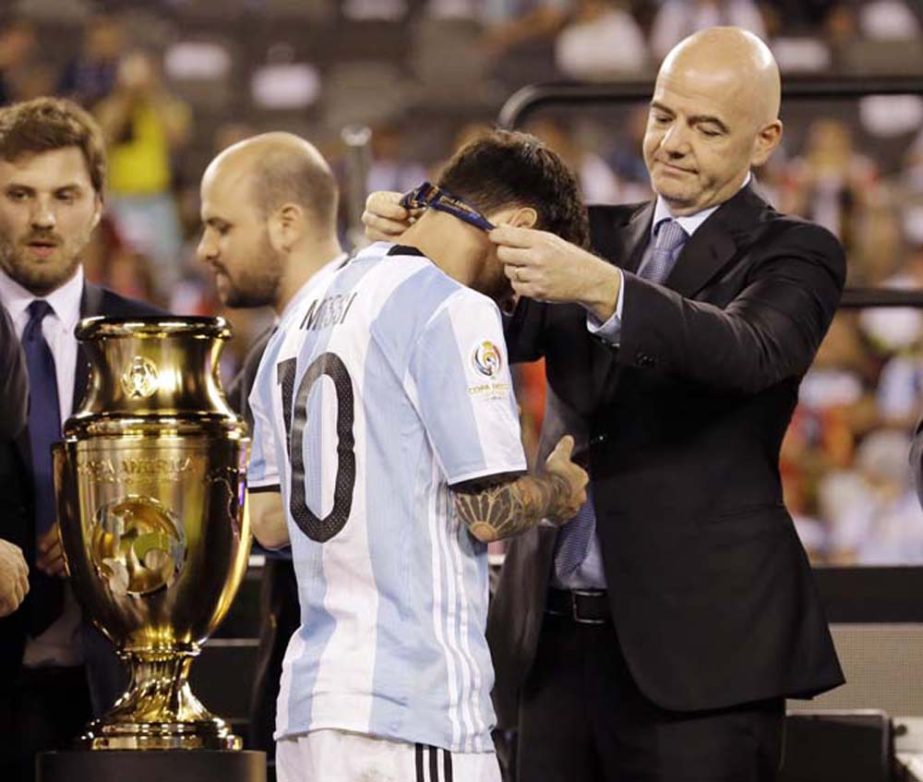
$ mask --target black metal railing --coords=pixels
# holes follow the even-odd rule
[[[594,84],[580,83],[565,83],[528,85],[516,91],[502,106],[498,116],[498,126],[510,129],[518,127],[529,114],[548,105],[567,106],[595,106],[643,101],[649,100],[653,92],[653,81],[627,81],[623,82]],[[783,83],[782,100],[854,100],[873,95],[923,95],[923,76],[863,77],[845,77],[841,79],[804,77],[786,77]]]

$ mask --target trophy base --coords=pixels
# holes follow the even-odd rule
[[[220,780],[224,782],[266,782],[266,757],[264,752],[250,751],[206,751],[180,752],[151,750],[143,752],[123,751],[99,752],[85,751],[43,752],[36,757],[37,782],[141,782],[201,782],[208,780]]]
[[[75,748],[85,750],[215,750],[238,751],[242,749],[243,743],[241,738],[231,733],[221,720],[204,720],[195,722],[117,723],[97,721],[90,724],[86,732],[74,742]]]

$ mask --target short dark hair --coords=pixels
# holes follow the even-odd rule
[[[15,160],[24,154],[32,154],[52,151],[73,146],[79,148],[85,160],[90,180],[97,194],[102,195],[105,187],[106,169],[105,145],[101,129],[91,115],[75,103],[66,99],[47,97],[40,98],[13,104],[0,110],[0,157],[8,161]]]
[[[463,199],[484,214],[515,205],[534,208],[538,215],[537,228],[553,233],[578,246],[589,247],[588,215],[574,175],[557,155],[538,139],[527,133],[495,129],[485,133],[462,147],[447,163],[438,180],[438,186]]]
[[[294,203],[304,208],[321,225],[335,225],[338,205],[338,188],[332,173],[325,167],[307,155],[286,149],[268,150],[261,158],[259,164],[253,168],[253,197],[256,205],[266,217],[284,203]]]

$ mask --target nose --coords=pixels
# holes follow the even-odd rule
[[[674,158],[681,157],[688,151],[688,142],[689,138],[687,130],[683,124],[677,121],[673,123],[663,136],[661,143],[661,147],[665,153]]]
[[[49,230],[54,229],[56,222],[56,217],[49,198],[38,198],[35,202],[30,219],[33,229],[40,230]]]
[[[216,242],[209,236],[210,232],[206,229],[203,233],[196,249],[196,254],[199,261],[205,263],[215,258],[217,247]]]

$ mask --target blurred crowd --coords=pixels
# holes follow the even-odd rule
[[[242,359],[250,338],[268,323],[269,312],[221,312],[208,272],[194,259],[199,232],[198,183],[205,162],[227,145],[263,129],[287,129],[307,136],[333,161],[343,189],[340,226],[346,244],[362,240],[356,223],[365,191],[410,189],[433,175],[457,146],[490,121],[514,89],[539,80],[648,80],[665,52],[693,30],[716,24],[737,24],[769,40],[785,74],[923,75],[923,9],[901,0],[635,0],[113,0],[109,2],[17,0],[0,9],[0,105],[49,93],[73,97],[95,114],[109,142],[109,209],[86,260],[87,277],[132,297],[153,301],[179,314],[222,314],[238,333],[224,359],[228,376]],[[923,411],[923,309],[842,310],[802,388],[800,404],[783,446],[782,475],[789,507],[812,559],[829,564],[923,564],[923,514],[912,488],[907,457],[911,434]],[[923,289],[923,94],[782,107],[787,139],[767,170],[757,172],[757,186],[779,209],[818,221],[839,236],[848,253],[850,286]],[[588,203],[641,201],[651,195],[639,147],[647,114],[644,105],[536,113],[525,128],[549,142],[577,173]],[[518,379],[527,444],[534,443],[545,405],[541,364],[521,368]]]

